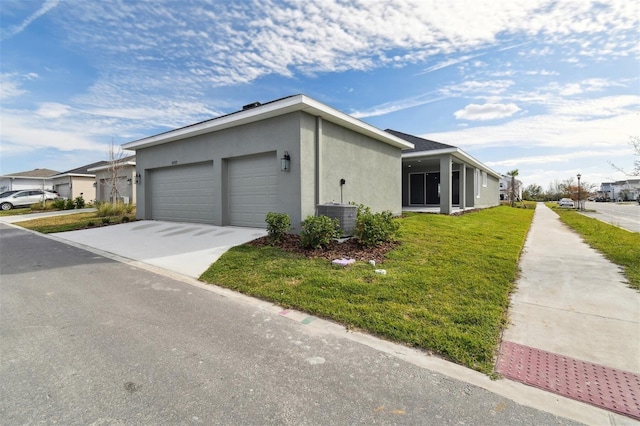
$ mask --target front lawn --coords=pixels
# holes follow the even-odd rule
[[[608,259],[615,264],[622,266],[630,287],[640,290],[640,233],[634,233],[604,222],[597,219],[585,216],[573,210],[564,210],[559,208],[554,210],[563,222],[576,231],[590,246],[599,251]]]
[[[283,307],[297,309],[390,339],[435,352],[446,358],[486,373],[493,371],[494,358],[505,321],[509,299],[518,271],[518,261],[533,215],[534,209],[517,209],[502,206],[459,216],[427,214],[409,214],[400,220],[401,245],[389,252],[384,263],[373,266],[363,261],[346,268],[332,265],[325,259],[311,259],[272,247],[239,246],[228,251],[201,276],[201,280],[274,302]],[[386,275],[375,274],[374,269],[386,269]]]

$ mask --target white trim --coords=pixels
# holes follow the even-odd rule
[[[111,164],[107,164],[107,165],[100,166],[87,169],[87,171],[99,171],[108,169],[112,166]],[[134,161],[121,162],[115,161],[118,167],[125,166],[136,166],[136,162]]]
[[[304,95],[296,95],[284,99],[202,122],[156,135],[123,144],[122,148],[126,150],[134,150],[158,145],[195,136],[213,132],[254,122],[298,111],[302,111],[314,116],[321,117],[325,120],[339,125],[401,149],[413,149],[414,145],[402,139],[319,102]]]

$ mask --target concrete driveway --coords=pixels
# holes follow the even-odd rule
[[[91,229],[51,234],[55,238],[149,264],[188,276],[197,278],[228,249],[266,235],[266,231],[262,229],[234,227],[223,227],[210,225],[156,221],[138,221]]]

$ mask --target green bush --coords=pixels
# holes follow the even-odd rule
[[[87,226],[92,227],[96,226],[94,225],[96,224],[92,221],[89,221],[87,224]]]
[[[97,208],[97,213],[96,213],[98,217],[115,216],[121,216],[125,215],[127,209],[123,203],[116,203],[115,205],[111,203],[101,203]]]
[[[111,218],[109,217],[102,217],[101,221],[102,221],[103,224],[109,224],[111,220]]]
[[[284,237],[290,229],[290,218],[288,214],[284,213],[268,212],[265,220],[267,224],[268,239],[271,245],[279,243],[283,241]]]
[[[75,208],[80,209],[85,207],[85,201],[82,196],[82,195],[79,196],[74,199]]]
[[[373,247],[380,244],[395,240],[400,224],[394,220],[392,212],[388,211],[377,213],[372,213],[369,207],[362,205],[358,205],[357,212],[356,225],[354,233],[360,244],[366,247]]]
[[[302,224],[301,241],[302,246],[306,248],[320,248],[328,245],[333,238],[338,238],[341,234],[340,225],[338,219],[332,219],[326,216],[308,216]]]
[[[53,207],[60,210],[64,210],[65,208],[65,200],[61,198],[57,198],[59,199],[55,199],[52,203]]]
[[[75,204],[73,200],[72,199],[69,199],[65,200],[64,210],[70,210],[75,209]]]

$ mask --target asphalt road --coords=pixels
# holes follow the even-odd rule
[[[617,203],[585,202],[585,210],[595,210],[595,212],[586,212],[583,214],[628,230],[634,232],[640,232],[640,206],[637,202],[621,204]]]
[[[123,263],[28,232],[0,225],[1,314],[0,319],[0,417],[2,424],[329,424],[575,424],[567,420],[521,405],[486,390],[418,366],[349,339],[312,329],[267,310]]]

